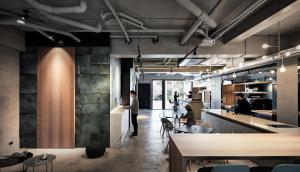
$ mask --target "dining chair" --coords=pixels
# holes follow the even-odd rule
[[[275,166],[272,170],[272,172],[300,172],[300,165],[298,164],[283,164]]]
[[[198,169],[198,172],[250,172],[250,170],[248,166],[244,165],[226,165],[222,166],[218,166],[210,167],[206,167]]]
[[[271,172],[273,168],[274,167],[264,166],[255,166],[257,167],[252,167],[250,168],[250,172]]]

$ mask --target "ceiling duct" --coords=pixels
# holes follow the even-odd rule
[[[97,26],[97,27],[90,26],[82,23],[77,22],[72,20],[57,16],[53,15],[52,14],[41,11],[39,11],[41,14],[50,19],[58,22],[62,23],[79,28],[93,32],[98,33],[102,31],[102,27],[100,21]]]
[[[27,23],[29,22],[18,23],[15,21],[0,21],[0,25],[13,25],[18,26],[31,28],[35,30],[37,29],[43,31],[51,32],[56,33],[67,36],[71,38],[77,42],[81,42],[81,40],[77,37],[71,33],[55,29],[48,27],[35,24]]]
[[[49,13],[58,14],[70,14],[68,13],[80,14],[86,12],[87,8],[87,4],[85,0],[81,0],[79,6],[61,7],[55,7],[48,5],[47,5],[40,3],[36,0],[24,0],[33,7],[39,10],[41,10]]]
[[[118,23],[119,24],[124,35],[127,43],[130,43],[131,41],[125,28],[118,15],[116,11],[110,3],[109,0],[104,0],[105,3],[111,12]]]
[[[176,2],[177,2],[182,5],[182,6],[188,10],[205,23],[208,24],[206,25],[212,28],[214,28],[218,25],[217,24],[211,17],[195,4],[190,0],[176,0]]]
[[[195,4],[190,0],[176,0],[177,2],[178,3],[195,15],[197,18],[197,19],[192,25],[181,40],[179,44],[184,45],[196,30],[200,27],[202,23],[204,23],[209,27],[213,28],[217,27],[217,23],[211,17]]]

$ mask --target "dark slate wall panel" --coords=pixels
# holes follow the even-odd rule
[[[81,47],[78,49],[76,48],[76,107],[76,118],[80,121],[76,121],[76,147],[85,147],[90,143],[94,141],[99,141],[106,144],[106,146],[109,146],[109,137],[110,133],[109,129],[110,117],[109,118],[110,107],[110,48],[106,47],[95,47],[91,48]]]
[[[37,106],[37,65],[38,49],[34,47],[27,47],[25,52],[20,53],[20,133],[19,131],[20,137],[20,147],[25,148],[36,148],[36,128]]]

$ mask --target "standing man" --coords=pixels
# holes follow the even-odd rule
[[[238,93],[236,96],[236,105],[234,107],[234,111],[237,115],[237,113],[248,115],[252,115],[251,108],[251,107],[248,101],[245,99],[243,94],[242,93]]]
[[[174,104],[178,104],[178,99],[179,95],[178,95],[177,91],[175,91],[174,96]]]
[[[132,104],[129,106],[123,107],[126,109],[131,109],[131,118],[132,124],[134,128],[134,132],[131,135],[131,137],[139,135],[138,134],[138,126],[137,119],[139,108],[139,102],[135,91],[133,90],[130,91],[130,95],[132,98]]]

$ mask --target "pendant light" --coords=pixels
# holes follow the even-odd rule
[[[281,44],[280,39],[280,22],[278,22],[278,54],[280,52],[280,48]],[[279,54],[281,57],[281,66],[279,70],[281,71],[279,72],[285,72],[286,71],[283,61],[284,56]],[[289,55],[291,54],[287,52],[286,51],[286,55],[290,56]]]

